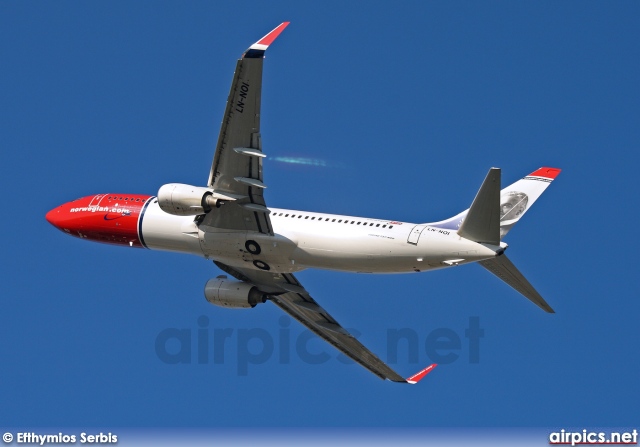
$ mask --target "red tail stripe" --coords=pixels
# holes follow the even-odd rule
[[[529,175],[530,176],[542,177],[551,179],[555,179],[559,174],[561,171],[561,169],[548,167],[542,167],[537,170]]]

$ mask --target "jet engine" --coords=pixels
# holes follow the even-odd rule
[[[252,284],[241,281],[229,280],[226,276],[222,275],[210,280],[206,283],[204,293],[207,300],[211,303],[218,306],[230,308],[244,308],[255,307],[257,304],[266,302],[266,295],[261,292]]]
[[[172,183],[164,185],[159,189],[157,196],[159,205],[162,210],[170,214],[182,216],[193,216],[207,213],[213,208],[218,205],[218,199],[215,198],[211,189],[204,187],[199,187],[183,184]]]

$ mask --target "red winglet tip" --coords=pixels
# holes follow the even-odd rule
[[[434,363],[434,364],[431,365],[425,368],[416,374],[406,379],[406,382],[410,384],[416,384],[430,372],[438,365]]]
[[[561,171],[561,169],[548,167],[542,167],[530,174],[528,176],[542,177],[551,179],[555,179],[559,174]]]
[[[256,43],[256,44],[268,46],[272,44],[273,42],[279,35],[289,24],[291,22],[283,22],[277,27],[269,33]]]

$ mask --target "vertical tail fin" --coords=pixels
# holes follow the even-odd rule
[[[458,235],[471,240],[496,245],[500,245],[500,202],[501,170],[498,168],[491,168],[479,190],[458,231]]]
[[[499,191],[499,239],[502,239],[530,208],[561,171],[559,168],[542,167],[514,183]],[[435,227],[450,229],[456,231],[464,231],[460,235],[469,239],[484,242],[487,237],[494,237],[495,231],[490,222],[496,212],[494,207],[495,199],[495,186],[491,188],[487,185],[487,193],[483,192],[485,186],[492,176],[492,172],[497,171],[497,181],[499,189],[500,169],[491,168],[471,207],[452,218],[430,224]],[[486,207],[486,211],[476,213],[474,209],[478,200],[478,209]],[[476,232],[478,225],[486,228],[480,232]]]
[[[500,234],[501,240],[508,232],[530,208],[562,170],[555,168],[543,167],[526,176],[522,179],[503,189],[500,196]]]

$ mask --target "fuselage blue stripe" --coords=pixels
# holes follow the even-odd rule
[[[150,197],[144,205],[140,213],[139,219],[138,222],[138,234],[140,242],[144,248],[148,248],[144,241],[144,239],[142,231],[142,225],[145,212],[148,206],[156,197]]]
[[[265,53],[265,50],[250,49],[248,50],[247,50],[243,56],[243,58],[263,58]]]

